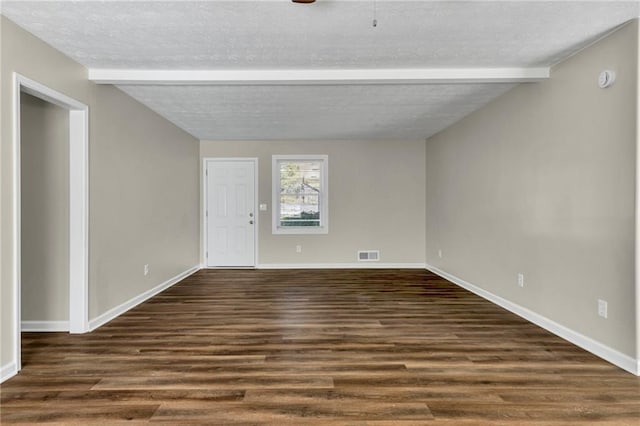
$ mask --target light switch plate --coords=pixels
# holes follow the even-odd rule
[[[259,210],[262,211],[267,211],[267,204],[259,204]]]

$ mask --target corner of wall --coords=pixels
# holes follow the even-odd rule
[[[636,36],[636,73],[635,77],[636,81],[636,118],[635,123],[636,129],[636,150],[635,169],[636,173],[635,190],[635,254],[634,258],[635,262],[635,307],[636,321],[635,325],[637,370],[635,374],[640,375],[640,26],[639,19],[636,19],[634,24]]]

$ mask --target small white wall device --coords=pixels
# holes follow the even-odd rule
[[[598,86],[603,89],[606,88],[610,87],[614,82],[616,77],[615,72],[610,70],[605,70],[600,73],[600,74],[598,78]]]

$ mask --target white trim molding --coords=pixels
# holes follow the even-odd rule
[[[425,269],[425,263],[302,263],[294,264],[261,264],[257,265],[257,269]]]
[[[89,159],[88,148],[89,138],[89,119],[88,106],[81,110],[69,110],[69,158],[70,164],[69,173],[69,225],[70,229],[69,242],[69,302],[70,306],[68,332],[73,333],[86,333],[89,329],[88,321],[89,315],[88,292],[89,275],[88,271],[89,259],[89,230],[88,226],[89,216],[89,179],[88,175]]]
[[[350,84],[417,84],[512,83],[535,82],[550,78],[550,67],[526,67],[524,68],[432,68],[380,69],[376,68],[366,69],[282,69],[240,70],[167,70],[149,69],[145,70],[127,69],[99,69],[93,68],[88,70],[88,79],[98,84],[139,85],[151,84],[192,85],[262,85],[329,84],[333,85]]]
[[[69,321],[27,321],[23,320],[21,323],[21,330],[24,332],[69,332]]]
[[[635,181],[635,211],[634,220],[635,218],[634,259],[635,303],[636,356],[637,360],[637,374],[640,374],[640,125],[637,124],[640,123],[640,85],[636,84],[636,91],[635,95],[636,103],[636,136]],[[637,55],[636,71],[640,69],[640,55]],[[640,34],[638,32],[637,43],[640,43]]]
[[[0,368],[0,383],[2,383],[14,376],[18,373],[17,363],[13,362],[9,362],[11,363],[6,364],[1,367]]]
[[[69,266],[69,313],[68,330],[72,333],[84,333],[88,330],[88,174],[89,118],[89,106],[14,71],[12,81],[12,166],[13,170],[12,207],[13,220],[11,233],[13,257],[12,267],[13,311],[13,344],[14,362],[18,372],[21,367],[21,269],[22,265],[21,244],[21,120],[20,114],[21,102],[21,93],[26,93],[66,109],[69,113]]]
[[[640,360],[637,360],[597,341],[564,326],[539,314],[481,288],[431,265],[427,264],[426,269],[467,290],[519,316],[544,329],[605,360],[635,375],[640,375]]]
[[[91,332],[138,305],[188,277],[201,269],[201,265],[198,264],[160,284],[130,299],[89,321],[89,326]]]

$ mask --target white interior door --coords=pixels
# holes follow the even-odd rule
[[[248,266],[255,266],[255,234],[256,230],[255,205],[255,162],[251,160],[208,160],[207,165],[207,200],[206,207],[207,237],[206,258],[207,266],[217,267]]]

